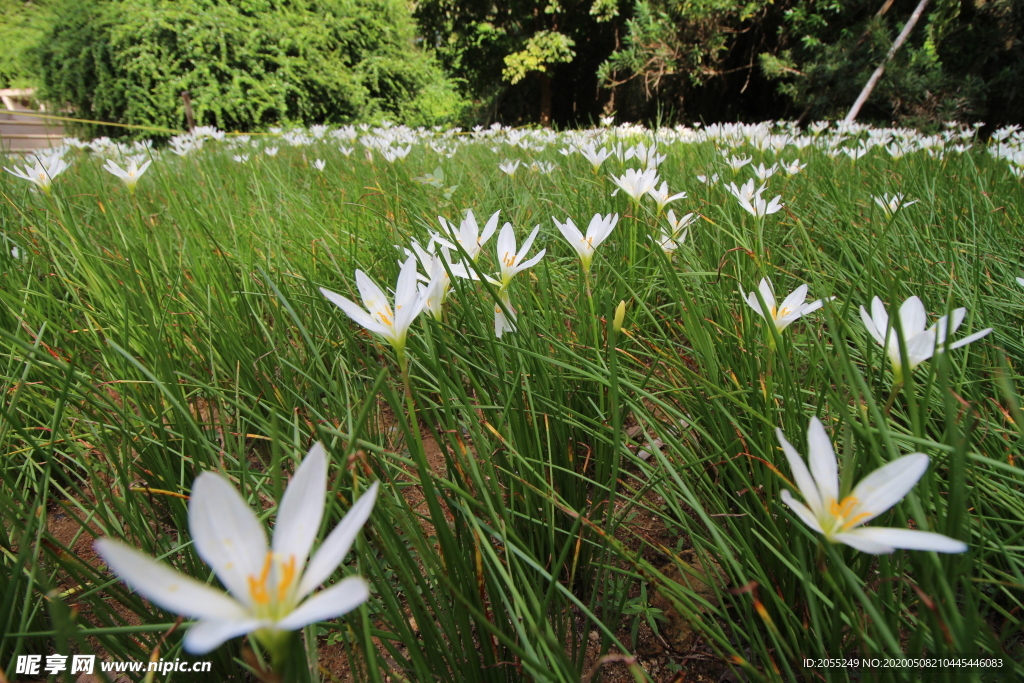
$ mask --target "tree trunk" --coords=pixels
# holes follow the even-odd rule
[[[849,123],[854,120],[880,78],[884,72],[886,65],[893,57],[906,40],[930,1],[931,0],[921,0],[917,6],[894,43],[888,52],[885,58],[872,75],[845,118],[844,122]]]
[[[550,74],[543,72],[539,72],[541,89],[540,98],[540,114],[539,119],[541,126],[546,128],[551,127],[552,109],[552,80]]]

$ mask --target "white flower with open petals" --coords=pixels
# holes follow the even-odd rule
[[[499,234],[497,244],[497,254],[501,269],[500,274],[500,279],[495,282],[502,289],[506,289],[514,276],[520,272],[529,268],[538,263],[547,251],[543,249],[530,259],[524,260],[540,229],[538,224],[518,251],[514,229],[511,223],[505,223]]]
[[[236,489],[223,476],[205,471],[194,481],[189,506],[189,527],[197,553],[213,570],[230,594],[185,575],[123,543],[109,538],[98,539],[94,547],[110,568],[132,588],[153,603],[169,611],[199,620],[185,635],[184,648],[194,654],[205,654],[233,637],[252,632],[275,658],[275,668],[287,654],[287,632],[350,612],[369,598],[369,586],[363,578],[353,575],[311,596],[316,588],[327,581],[341,563],[373,509],[379,484],[375,483],[357,501],[308,561],[324,513],[328,469],[326,451],[316,442],[295,473],[279,505],[272,543],[269,548],[264,527]]]
[[[530,259],[524,260],[540,229],[538,224],[518,251],[513,226],[506,222],[499,234],[497,244],[497,254],[501,269],[498,279],[487,276],[487,280],[498,288],[498,296],[510,315],[506,315],[499,304],[495,302],[495,335],[500,338],[504,332],[515,332],[516,311],[512,305],[507,291],[513,277],[520,272],[536,264],[547,251],[543,249]]]
[[[840,498],[838,463],[830,440],[821,422],[815,416],[808,427],[809,469],[798,452],[786,439],[780,428],[775,430],[805,504],[795,499],[789,490],[782,490],[781,499],[809,527],[833,543],[842,543],[869,554],[892,553],[896,548],[951,553],[965,552],[969,547],[963,542],[937,533],[901,528],[867,527],[863,525],[885,512],[906,496],[928,468],[929,457],[922,453],[914,453],[898,458],[879,468],[860,481],[847,496]]]
[[[151,164],[152,160],[146,160],[140,167],[135,159],[128,160],[127,169],[123,169],[112,160],[107,159],[104,169],[121,179],[124,183],[129,192],[134,192],[139,179],[145,172]]]
[[[461,222],[458,228],[443,217],[438,216],[441,227],[446,236],[454,239],[472,260],[476,261],[483,246],[496,231],[499,218],[500,211],[496,211],[488,220],[483,229],[482,234],[472,210],[467,210],[465,218]],[[448,247],[454,251],[456,247],[449,243]]]
[[[609,214],[605,216],[595,214],[589,224],[586,236],[576,227],[571,218],[567,218],[564,224],[557,219],[552,217],[556,226],[568,242],[578,253],[584,272],[588,274],[596,248],[609,236],[619,219],[619,214]]]
[[[430,286],[421,289],[417,283],[417,255],[410,255],[402,265],[395,292],[395,306],[393,311],[384,292],[361,270],[355,270],[356,284],[366,309],[345,297],[321,287],[320,292],[329,300],[343,310],[347,315],[364,328],[383,337],[395,350],[400,362],[404,364],[404,351],[408,329],[423,309],[430,294]]]
[[[662,249],[665,254],[671,257],[674,253],[685,241],[688,235],[688,231],[687,227],[697,219],[697,214],[693,213],[688,213],[677,219],[673,210],[670,209],[667,214],[668,230],[663,226],[659,226],[659,235],[654,239]]]
[[[648,169],[641,171],[634,169],[627,169],[626,173],[619,177],[612,177],[612,179],[618,187],[612,194],[613,196],[618,193],[619,189],[623,190],[635,201],[639,203],[642,197],[657,185],[659,180],[659,176],[656,169]]]
[[[805,304],[808,291],[808,285],[804,284],[800,286],[785,298],[781,305],[777,306],[772,283],[769,278],[765,278],[760,281],[758,288],[767,310],[763,310],[756,293],[752,292],[744,294],[741,288],[741,294],[748,305],[759,315],[772,320],[778,332],[783,332],[788,326],[801,317],[822,307],[824,301],[819,299]]]
[[[947,337],[958,329],[966,317],[966,308],[959,308],[952,311],[952,325],[947,316],[942,316],[934,325],[926,329],[927,315],[921,300],[915,296],[908,298],[900,307],[899,318],[902,335],[908,358],[906,364],[901,361],[900,345],[895,326],[891,326],[888,314],[881,300],[876,295],[871,302],[871,314],[861,305],[860,310],[862,321],[871,336],[884,348],[892,364],[896,383],[902,383],[904,370],[911,372],[921,363],[931,358],[934,354],[945,350]],[[958,348],[984,337],[991,332],[990,327],[947,345],[950,350]]]
[[[659,188],[652,188],[648,191],[648,195],[655,200],[657,213],[661,213],[667,204],[680,199],[684,199],[688,196],[686,192],[681,192],[674,194],[670,194],[668,187],[667,182],[662,182]]]
[[[898,193],[890,196],[887,192],[881,196],[873,196],[874,201],[883,211],[889,218],[901,209],[909,206],[919,201],[918,199],[907,201],[902,193]]]
[[[521,163],[521,160],[509,160],[507,159],[500,163],[499,164],[499,169],[510,176],[514,176]]]
[[[3,167],[6,171],[17,177],[30,181],[46,194],[50,193],[53,179],[69,167],[69,162],[64,161],[60,154],[52,154],[50,155],[34,155],[35,163],[34,167],[26,165],[22,169]]]

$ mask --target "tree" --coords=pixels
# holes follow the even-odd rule
[[[414,23],[402,0],[104,0],[98,1],[66,0],[50,33],[36,51],[42,74],[42,96],[62,106],[70,106],[82,118],[181,129],[185,124],[181,91],[190,92],[196,123],[232,130],[246,130],[283,122],[332,123],[385,117],[413,124],[443,123],[457,116],[459,99],[430,55],[414,45]]]
[[[504,94],[533,80],[535,95],[535,118],[544,125],[550,125],[556,110],[561,108],[563,120],[592,114],[598,99],[595,66],[613,50],[620,21],[620,0],[595,0],[588,2],[573,0],[514,0],[500,4],[481,0],[426,0],[417,5],[415,14],[426,37],[451,75],[460,80],[468,94],[479,100],[494,102],[500,111]],[[591,92],[585,96],[581,93],[588,85]]]

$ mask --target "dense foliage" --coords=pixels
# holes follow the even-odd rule
[[[384,116],[414,124],[434,124],[456,115],[458,102],[435,63],[414,47],[414,25],[403,3],[393,0],[109,0],[97,3],[65,0],[48,38],[38,49],[43,98],[71,107],[82,118],[179,129],[187,124],[181,91],[190,92],[197,124],[241,131],[283,122],[313,123],[370,120]]]
[[[35,72],[27,54],[46,32],[52,20],[51,10],[52,0],[0,0],[0,44],[3,48],[0,52],[0,88],[21,88],[30,87],[36,83]]]

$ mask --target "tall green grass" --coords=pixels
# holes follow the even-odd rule
[[[694,176],[709,170],[741,183],[751,174],[725,168],[713,143],[663,145],[662,179],[690,196],[671,207],[702,214],[673,260],[649,239],[663,217],[612,192],[608,174],[630,167],[611,158],[596,175],[579,155],[500,149],[483,140],[446,159],[419,145],[401,162],[343,156],[329,146],[288,148],[242,165],[213,143],[191,156],[159,158],[131,196],[93,159],[80,155],[47,197],[9,177],[0,184],[2,230],[25,258],[0,254],[0,337],[2,350],[0,664],[11,674],[16,655],[101,651],[114,660],[183,656],[175,616],[153,609],[106,571],[82,539],[115,535],[203,580],[215,579],[190,546],[185,498],[199,471],[221,470],[268,521],[293,467],[316,438],[333,454],[328,530],[373,478],[386,483],[350,566],[373,585],[371,602],[342,620],[306,629],[300,680],[317,679],[316,647],[341,644],[355,680],[579,681],[603,653],[633,653],[628,624],[659,593],[699,632],[704,650],[754,680],[981,680],[981,670],[806,670],[804,657],[994,654],[1007,660],[1003,681],[1020,677],[1024,552],[1020,393],[1024,291],[1018,285],[1024,191],[1004,165],[980,151],[935,158],[919,153],[893,161],[877,150],[857,162],[803,148],[804,173],[770,178],[767,198],[781,193],[786,210],[757,222],[720,185],[702,186]],[[494,338],[494,287],[456,278],[442,321],[420,317],[410,334],[408,395],[394,355],[318,294],[321,286],[358,300],[352,274],[359,267],[385,287],[395,283],[400,245],[427,240],[439,214],[457,221],[468,207],[484,219],[499,208],[521,239],[538,223],[547,256],[511,284],[518,331]],[[804,456],[810,417],[820,417],[836,446],[845,487],[897,456],[920,450],[932,458],[926,477],[877,525],[933,530],[968,542],[970,552],[952,557],[908,550],[876,557],[826,543],[781,505],[780,491],[795,488],[774,432],[779,427]],[[888,360],[860,324],[858,308],[879,295],[891,312],[913,294],[936,316],[965,305],[968,332],[991,326],[993,335],[922,364],[887,409],[892,379]],[[782,296],[807,281],[813,298],[837,298],[777,336],[740,300],[767,276]],[[576,257],[550,218],[585,224],[595,212],[623,215],[593,262],[590,299]],[[237,638],[211,655],[214,681],[246,675],[245,641]],[[512,178],[496,170],[499,160],[518,157],[557,163],[548,176],[522,167]],[[896,191],[921,201],[887,218],[871,198]],[[637,514],[655,518],[677,540],[657,545],[635,523]],[[79,521],[76,539],[56,538],[47,523],[61,514]],[[493,240],[484,247],[480,271],[497,271]],[[440,165],[445,189],[414,181]],[[796,156],[751,150],[755,164]],[[628,312],[621,332],[610,324],[620,300]],[[626,668],[636,680],[652,680],[638,659]],[[309,166],[315,157],[328,161],[323,174]],[[669,657],[687,667],[683,645]]]

